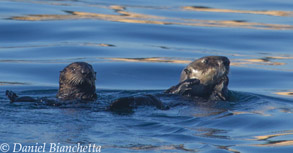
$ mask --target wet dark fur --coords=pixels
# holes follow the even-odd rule
[[[176,85],[172,87],[165,91],[165,93],[172,94],[180,95],[185,97],[189,97],[197,100],[200,99],[204,101],[217,101],[221,100],[223,101],[227,101],[229,97],[229,93],[228,88],[229,81],[228,77],[230,62],[228,58],[223,56],[207,56],[196,60],[191,63],[183,69],[181,73],[180,82]],[[130,109],[135,108],[140,105],[154,106],[159,109],[169,108],[164,106],[162,102],[153,96],[149,95],[137,97],[130,97],[120,98],[112,102],[109,109],[113,110]]]
[[[113,102],[112,103],[109,107],[110,110],[113,111],[127,111],[131,108],[136,108],[139,106],[144,105],[153,106],[159,109],[166,109],[169,107],[164,106],[162,102],[154,96],[152,95],[142,95],[144,96],[139,96],[123,97],[118,99]]]
[[[96,78],[95,73],[91,65],[88,64],[84,62],[76,62],[71,64],[66,67],[60,72],[59,83],[59,92],[58,90],[57,98],[61,99],[62,100],[71,100],[75,99],[91,101],[91,100],[95,100],[97,99],[95,83]]]
[[[96,90],[95,86],[96,74],[90,64],[83,62],[74,62],[69,65],[63,69],[60,73],[59,82],[59,89],[57,95],[58,101],[64,102],[65,101],[77,100],[88,101],[93,101],[97,99]],[[6,92],[6,96],[10,99],[11,102],[38,102],[49,101],[54,103],[55,100],[51,100],[44,97],[36,99],[27,96],[23,97],[19,97],[12,91],[7,90]]]
[[[194,61],[187,66],[182,70],[179,84],[170,88],[170,89],[166,90],[166,93],[175,94],[192,97],[201,97],[207,100],[213,101],[220,100],[228,100],[228,87],[229,81],[228,77],[230,62],[228,58],[223,56],[206,56]]]

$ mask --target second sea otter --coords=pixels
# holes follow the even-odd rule
[[[207,56],[196,60],[191,63],[183,69],[181,73],[180,82],[176,85],[172,87],[165,91],[165,93],[170,94],[174,94],[192,98],[200,98],[206,101],[224,101],[228,100],[229,96],[228,91],[228,85],[229,81],[228,77],[230,62],[228,58],[223,56]],[[144,95],[146,96],[132,97],[120,98],[114,101],[110,106],[110,110],[129,109],[134,108],[141,105],[152,105],[160,109],[166,108],[161,101],[156,98],[152,95]]]
[[[228,58],[223,56],[207,56],[196,60],[191,63],[182,70],[179,84],[176,85],[165,91],[165,93],[176,94],[192,97],[200,97],[204,98],[208,100],[227,100],[228,96],[228,85],[229,81],[228,77],[230,62]]]

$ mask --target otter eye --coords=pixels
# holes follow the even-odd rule
[[[190,74],[190,70],[186,69],[184,69],[184,70],[186,74]]]
[[[73,68],[70,70],[74,71],[77,69]]]
[[[205,59],[204,58],[201,62],[204,64],[206,64],[208,61]]]

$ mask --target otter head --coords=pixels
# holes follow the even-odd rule
[[[219,81],[226,77],[226,79],[229,72],[229,68],[230,62],[228,58],[223,56],[207,56],[196,60],[191,63],[186,67],[185,67],[181,73],[180,83],[188,79],[196,79],[200,80],[200,84],[207,86],[212,86],[216,85]]]
[[[93,68],[90,64],[83,62],[74,62],[65,67],[60,73],[59,82],[59,90],[57,96],[59,98],[65,100],[72,100],[76,99],[87,100],[95,100],[96,98],[95,87],[96,73],[93,69]]]

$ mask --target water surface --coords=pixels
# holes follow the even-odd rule
[[[188,1],[184,0],[131,1],[57,0],[0,0],[0,113],[2,117],[0,128],[1,143],[20,143],[29,145],[54,142],[67,145],[84,144],[96,144],[102,146],[102,152],[230,152],[234,153],[269,152],[291,152],[293,143],[292,115],[293,109],[293,78],[293,44],[293,2],[288,0],[270,1],[257,0],[253,1],[211,0]],[[124,115],[114,113],[104,110],[114,99],[125,96],[162,93],[166,89],[178,82],[181,70],[192,60],[209,55],[226,55],[231,61],[230,81],[229,88],[235,92],[239,100],[208,105],[197,103],[182,105],[166,110],[158,110],[151,107],[137,108],[133,113]],[[39,97],[53,97],[57,94],[59,72],[68,64],[76,61],[84,61],[92,64],[97,74],[96,86],[99,100],[91,104],[56,107],[43,105],[20,103],[10,104],[4,93],[8,88],[20,95]],[[177,99],[168,98],[162,99],[164,103],[178,102]]]

